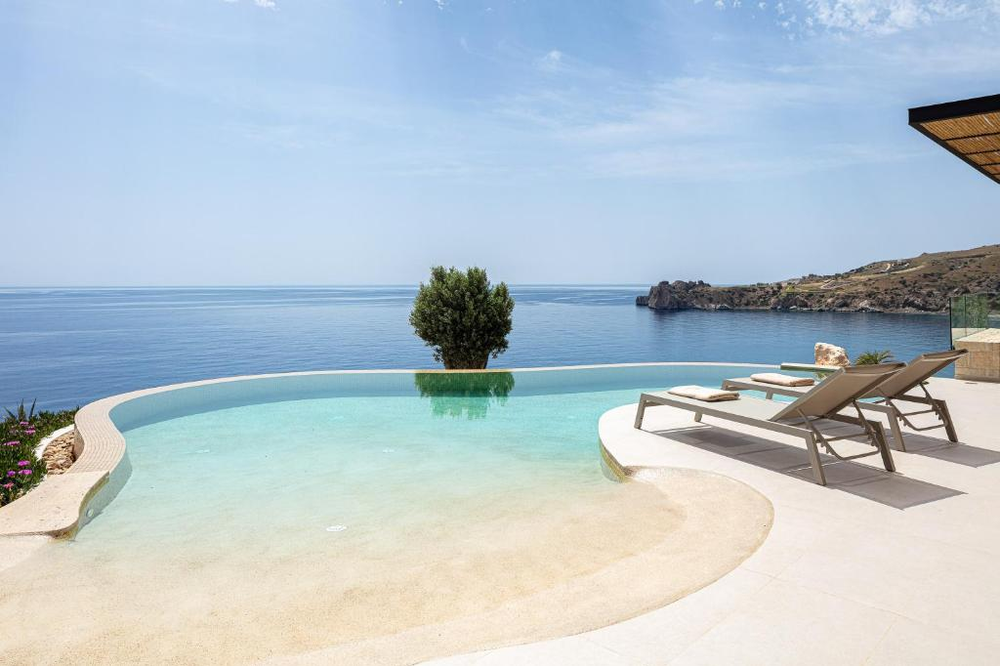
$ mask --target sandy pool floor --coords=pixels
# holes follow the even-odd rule
[[[749,487],[726,478],[702,472],[669,469],[640,482],[628,481],[624,492],[596,495],[592,502],[553,503],[548,510],[498,534],[494,520],[472,521],[461,539],[423,540],[425,552],[400,551],[346,570],[335,557],[274,556],[273,548],[265,558],[249,540],[236,539],[226,554],[195,548],[182,552],[154,547],[113,552],[35,539],[0,542],[5,567],[0,572],[0,655],[16,654],[18,663],[256,663],[410,663],[438,656],[577,633],[620,621],[666,604],[719,578],[752,553],[766,536],[772,517],[770,502]]]

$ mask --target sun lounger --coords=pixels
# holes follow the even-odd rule
[[[634,424],[640,430],[646,409],[650,406],[662,405],[693,412],[695,421],[701,422],[703,415],[801,438],[805,441],[814,480],[824,486],[826,481],[820,457],[819,446],[838,459],[844,461],[880,453],[886,470],[891,472],[895,469],[881,424],[865,419],[856,401],[903,367],[901,362],[868,366],[853,366],[840,369],[790,403],[783,403],[745,396],[739,400],[711,403],[674,395],[666,391],[641,394]],[[877,451],[841,457],[832,447],[833,441],[857,438],[860,434]],[[816,421],[827,419],[859,426],[859,430],[847,435],[832,437],[824,435],[816,426]],[[857,417],[839,413],[847,407],[854,407]]]
[[[892,432],[895,447],[902,451],[906,450],[900,423],[916,431],[924,431],[944,427],[949,441],[958,442],[957,432],[945,401],[932,397],[924,383],[929,378],[955,361],[968,351],[964,348],[941,352],[925,353],[911,361],[904,369],[892,375],[862,398],[873,401],[858,403],[863,410],[886,415]],[[755,390],[764,392],[767,398],[777,395],[799,397],[810,389],[805,388],[780,386],[757,381],[752,378],[726,379],[721,387],[726,390]],[[912,423],[908,417],[926,413],[934,413],[940,422],[934,425],[919,427]],[[930,408],[913,412],[904,412],[897,406],[901,402],[911,402],[929,406]],[[924,395],[914,395],[907,393],[918,387]]]

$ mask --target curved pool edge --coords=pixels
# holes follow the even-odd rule
[[[700,526],[706,514],[741,521],[754,527],[758,537],[728,565],[706,574],[706,559],[699,558],[699,576],[685,579],[683,585],[651,604],[636,608],[618,616],[609,615],[584,627],[555,632],[552,636],[541,636],[531,632],[516,637],[487,640],[483,647],[466,650],[440,649],[441,640],[451,629],[446,623],[412,628],[386,639],[365,641],[357,645],[337,645],[304,652],[275,655],[261,662],[269,666],[300,666],[336,663],[414,663],[429,666],[451,666],[490,661],[485,655],[498,655],[497,663],[574,663],[575,656],[588,663],[625,663],[628,654],[648,644],[648,636],[633,640],[641,631],[632,628],[645,626],[666,609],[684,607],[680,602],[694,595],[702,595],[726,581],[757,553],[770,537],[775,520],[775,507],[772,499],[752,485],[731,475],[693,465],[625,465],[612,453],[619,434],[611,430],[599,433],[598,442],[601,460],[607,471],[619,482],[651,485],[667,496],[673,491],[690,504],[685,509],[685,518]],[[755,522],[747,503],[719,503],[720,495],[706,491],[691,493],[693,483],[701,485],[707,481],[741,490],[758,503],[761,514]],[[618,644],[617,657],[598,646],[610,634]],[[437,656],[421,656],[429,635],[433,636]],[[692,544],[673,532],[667,539],[686,550]],[[612,408],[600,416],[600,423],[608,416],[637,406],[633,404]],[[605,608],[613,604],[606,592],[600,604]],[[694,507],[700,509],[692,519],[687,513]],[[657,571],[664,564],[660,553],[657,557]],[[641,552],[617,564],[647,555]],[[396,660],[399,654],[407,654],[407,662]],[[676,578],[678,570],[667,568]],[[650,581],[644,580],[642,586],[647,587]],[[634,663],[647,661],[639,658]]]
[[[729,570],[659,607],[602,627],[554,639],[529,641],[422,661],[420,666],[446,666],[483,661],[493,663],[547,663],[556,655],[590,663],[644,663],[654,657],[668,661],[708,635],[716,624],[767,587],[774,579],[773,570],[759,559],[766,550],[772,549],[764,558],[773,557],[774,543],[779,543],[779,549],[800,536],[801,526],[780,517],[779,505],[786,495],[768,484],[755,483],[756,474],[732,473],[732,469],[711,464],[715,455],[695,450],[691,456],[649,455],[650,447],[658,442],[657,435],[632,427],[637,402],[608,409],[598,419],[598,440],[603,461],[615,474],[633,482],[645,482],[641,475],[647,471],[657,474],[690,473],[721,478],[751,490],[770,506],[770,522],[756,547]],[[714,645],[716,661],[731,660],[733,653]],[[809,492],[829,491],[818,487],[806,487]]]
[[[515,372],[541,372],[589,369],[688,366],[777,367],[773,364],[712,362],[650,362],[518,368],[491,368],[483,370],[409,369],[366,369],[309,371],[235,376],[178,383],[127,392],[96,400],[80,409],[76,416],[76,448],[80,453],[75,463],[62,475],[46,477],[41,484],[26,495],[0,509],[0,538],[31,535],[43,535],[55,538],[72,536],[110,504],[129,479],[131,472],[124,436],[112,420],[111,413],[114,408],[139,398],[183,389],[254,380],[326,375]],[[601,455],[614,474],[623,480],[628,473],[601,443]]]

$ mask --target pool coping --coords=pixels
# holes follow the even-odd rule
[[[647,362],[518,368],[489,368],[481,370],[413,369],[356,369],[308,371],[234,376],[178,383],[137,390],[102,398],[88,404],[79,410],[75,418],[77,460],[65,473],[46,477],[36,488],[13,502],[0,508],[0,537],[43,535],[55,538],[72,536],[111,502],[127,481],[131,472],[124,436],[113,423],[110,414],[115,407],[138,398],[171,391],[209,385],[271,378],[325,375],[374,374],[538,372],[611,368],[689,366],[763,367],[778,368],[775,364],[758,363],[691,362]],[[608,456],[602,445],[602,455]]]

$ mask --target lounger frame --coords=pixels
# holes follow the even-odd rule
[[[920,383],[919,387],[925,395],[919,396],[906,394],[893,397],[887,397],[877,398],[882,402],[872,403],[866,403],[874,406],[890,408],[893,418],[890,418],[894,438],[901,450],[906,451],[905,444],[899,422],[903,423],[912,430],[919,432],[937,429],[943,427],[950,442],[955,443],[959,442],[956,428],[950,414],[946,401],[935,398],[929,393],[925,383]],[[911,422],[908,417],[933,412],[941,423],[920,427]],[[904,412],[897,406],[896,402],[910,402],[928,405],[930,409],[908,412]]]
[[[640,397],[634,423],[636,430],[641,428],[647,406],[663,405],[693,412],[695,422],[701,422],[704,415],[800,438],[805,442],[814,481],[820,485],[827,485],[819,450],[820,446],[840,461],[845,461],[880,454],[885,468],[888,472],[895,472],[895,467],[881,424],[865,419],[856,400],[850,402],[858,413],[857,417],[837,413],[820,416],[807,416],[799,412],[797,416],[802,425],[779,421],[756,418],[731,412],[722,407],[726,402],[693,404],[685,400],[680,400],[665,392],[643,393]],[[877,451],[847,456],[840,455],[832,446],[833,441],[856,438],[861,433]],[[825,436],[814,424],[821,420],[833,420],[860,426],[863,432],[834,437]]]
[[[890,427],[895,448],[905,452],[906,447],[901,424],[905,424],[910,429],[919,432],[944,428],[949,441],[955,443],[959,441],[956,428],[950,414],[946,401],[933,397],[927,388],[926,380],[955,361],[968,351],[963,349],[922,354],[910,362],[905,370],[890,378],[886,383],[899,380],[905,382],[891,391],[882,390],[882,385],[876,386],[866,397],[872,402],[859,402],[861,409],[886,415]],[[775,395],[791,397],[802,397],[810,388],[787,387],[757,382],[749,378],[725,379],[721,388],[728,390],[752,390],[763,391],[769,400]],[[940,423],[927,426],[917,426],[908,418],[919,414],[934,413]],[[898,402],[908,402],[926,405],[930,408],[905,413]],[[918,369],[910,382],[903,378],[906,370],[918,363],[928,366],[922,373]],[[908,393],[917,387],[924,395],[915,395]]]

